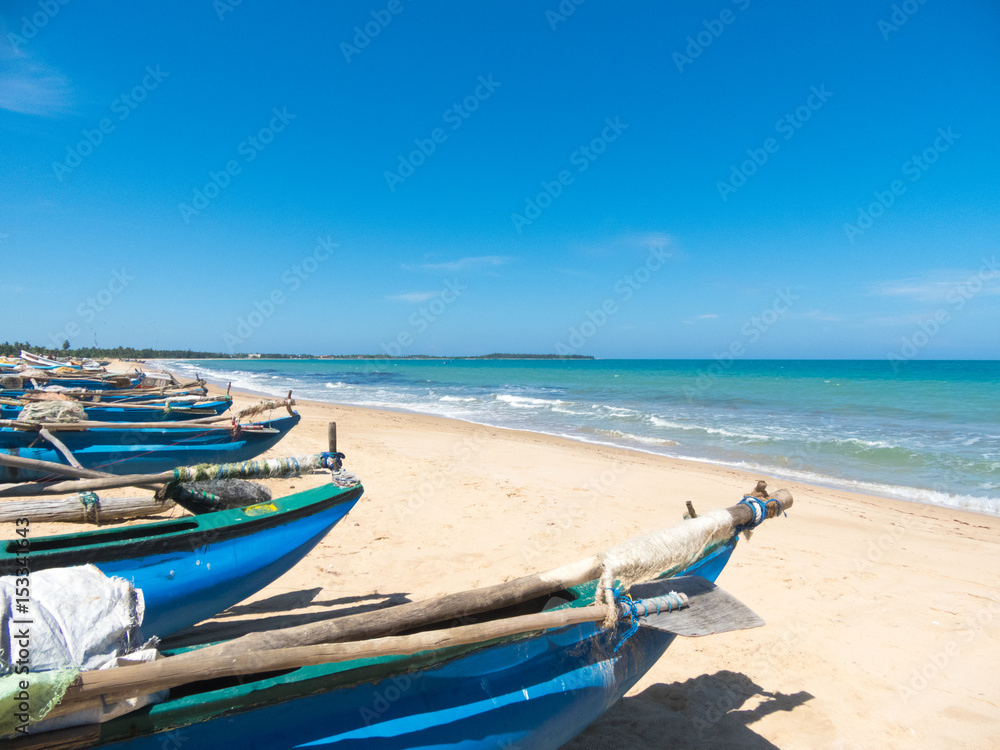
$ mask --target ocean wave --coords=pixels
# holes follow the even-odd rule
[[[946,424],[925,420],[919,403],[891,408],[873,397],[861,407],[811,399],[808,390],[768,393],[768,398],[746,401],[718,393],[701,404],[669,403],[646,387],[633,393],[620,390],[613,384],[551,378],[547,371],[523,382],[507,382],[511,374],[502,369],[471,373],[449,367],[447,380],[424,378],[429,373],[446,372],[422,363],[382,363],[379,370],[352,369],[350,365],[292,362],[255,367],[255,363],[222,360],[208,363],[166,362],[163,367],[186,377],[198,374],[216,384],[270,396],[283,396],[290,387],[299,398],[450,417],[468,422],[562,436],[574,440],[742,469],[824,486],[999,515],[1000,439],[987,424],[964,425],[959,414]],[[621,407],[622,400],[639,408]]]
[[[675,446],[680,444],[676,441],[668,439],[645,436],[618,430],[596,429],[593,433],[651,445]]]
[[[645,416],[644,412],[629,408],[612,406],[600,404],[593,404],[590,409],[598,409],[606,412],[612,416],[617,417],[639,416],[641,417]]]
[[[773,441],[773,437],[752,432],[736,432],[729,430],[701,425],[678,423],[655,416],[650,416],[649,420],[654,426],[672,429],[679,429],[691,431],[698,431],[710,434],[720,435],[747,440],[760,441],[764,442]]]
[[[573,403],[559,399],[544,399],[532,397],[520,396],[515,396],[507,394],[492,394],[494,399],[508,404],[513,407],[518,408],[546,408],[554,406],[565,406]]]
[[[966,494],[950,493],[938,490],[912,487],[860,480],[841,479],[817,472],[802,470],[789,469],[750,462],[738,461],[727,464],[736,468],[769,474],[774,476],[816,485],[881,496],[996,515],[1000,515],[1000,499]]]

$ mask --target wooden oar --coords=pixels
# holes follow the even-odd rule
[[[168,421],[158,422],[113,422],[91,421],[65,422],[38,422],[0,419],[0,427],[9,428],[29,432],[44,428],[61,432],[78,432],[93,429],[115,429],[120,430],[143,429],[163,429],[167,430],[190,429],[201,427],[211,430],[226,430],[232,427],[228,425],[208,424],[209,420],[194,420],[175,422]],[[233,418],[222,415],[221,420],[230,420]]]
[[[45,427],[40,427],[38,430],[39,435],[53,445],[72,467],[83,468],[81,464],[64,443],[57,438]]]
[[[133,486],[138,487],[165,484],[175,480],[175,471],[181,471],[185,477],[184,481],[197,481],[188,466],[152,474],[112,475],[85,469],[80,469],[62,464],[0,453],[0,466],[26,469],[80,478],[73,481],[1,485],[0,498],[63,494]],[[272,477],[262,468],[275,459],[257,459],[251,461],[208,466],[213,473],[223,466],[223,478],[267,478]],[[232,471],[233,466],[248,467],[247,471]],[[275,430],[255,430],[255,432],[278,432]],[[200,471],[194,473],[205,474]]]
[[[200,389],[203,394],[207,394],[206,382],[200,380],[184,384],[153,388],[106,389],[100,390],[92,390],[84,389],[75,391],[71,389],[56,392],[75,398],[95,397],[99,399],[104,396],[139,395],[146,395],[152,398],[156,396],[162,397],[193,389]],[[28,388],[29,393],[33,390]]]
[[[425,651],[483,642],[529,632],[604,620],[606,614],[605,607],[593,605],[588,607],[553,611],[434,631],[354,642],[273,649],[227,656],[202,656],[193,660],[174,657],[107,670],[95,670],[82,673],[46,718],[104,705],[197,681],[346,661],[356,659],[412,654]]]
[[[80,478],[113,478],[117,479],[121,477],[90,469],[74,466],[69,466],[59,463],[45,461],[0,453],[0,466],[46,472],[64,476]]]
[[[122,403],[115,403],[105,402],[99,407],[84,405],[84,409],[110,407],[120,409],[124,411],[141,409],[146,410],[158,409],[165,412],[177,412],[185,414],[203,414],[207,417],[217,416],[216,412],[210,408],[204,407],[204,405],[214,403],[222,399],[216,399],[197,397],[190,402],[181,403],[168,409],[166,404],[162,403],[162,399],[157,403],[152,404],[134,401]],[[24,407],[26,402],[20,399],[0,397],[0,404],[8,406]],[[39,399],[28,399],[27,403],[38,403]]]
[[[75,422],[59,422],[0,419],[0,427],[12,428],[24,431],[37,431],[44,427],[49,430],[62,431],[82,431],[94,428],[105,429],[165,429],[169,430],[192,429],[203,426],[211,430],[225,430],[232,429],[232,425],[214,424],[218,422],[231,422],[235,419],[281,407],[285,408],[289,415],[295,414],[291,407],[296,405],[295,399],[288,398],[280,401],[264,402],[264,408],[257,408],[262,405],[253,405],[242,410],[234,415],[216,415],[213,411],[206,418],[182,421],[134,422],[114,422],[83,420]],[[241,425],[244,430],[249,425]]]
[[[403,655],[489,641],[510,636],[589,622],[606,621],[607,608],[600,605],[558,610],[399,636],[373,633],[371,627],[348,643],[318,642],[299,637],[310,627],[313,635],[329,623],[257,634],[264,642],[254,643],[251,636],[148,663],[110,670],[84,671],[49,717],[96,707],[194,682],[353,660]],[[461,600],[465,614],[499,609],[599,577],[602,568],[600,555],[555,570],[492,587],[449,596],[341,620],[356,620],[403,611],[410,615],[403,624],[407,628],[439,623],[459,613],[453,606]],[[675,632],[698,635],[760,625],[762,621],[728,595],[721,601],[712,597],[715,585],[696,577],[676,580],[693,583],[692,593],[708,595],[700,600],[710,610],[714,603],[719,611],[699,614],[701,622],[692,629],[689,623]],[[668,600],[660,595],[641,604],[643,611],[651,614],[655,608],[659,622],[652,626],[671,633],[669,622],[660,617],[660,607]],[[753,511],[744,504],[727,509],[734,526],[753,523]],[[773,498],[790,508],[793,497],[781,489]],[[437,613],[423,623],[411,615],[420,610]],[[778,504],[768,505],[767,515],[772,518],[779,510]],[[334,640],[345,640],[340,630]],[[450,609],[450,614],[441,617],[442,611]],[[733,612],[733,606],[746,612]]]
[[[598,578],[602,572],[602,556],[596,555],[545,572],[533,574],[492,586],[455,593],[424,601],[407,603],[384,609],[361,613],[324,621],[259,633],[251,633],[229,641],[172,657],[184,660],[218,656],[233,656],[254,651],[376,638],[503,608],[544,596]],[[753,523],[753,511],[747,505],[736,505],[727,509],[734,527]],[[794,498],[786,490],[778,490],[773,496],[785,508],[791,507]],[[778,511],[776,503],[768,506],[768,518],[773,517]]]
[[[38,471],[64,476],[97,480],[119,480],[123,478],[112,474],[84,468],[77,463],[69,466],[62,464],[0,453],[0,466]],[[15,485],[0,491],[0,496],[28,496],[42,494],[40,486],[30,485],[26,487],[22,485]],[[137,482],[119,486],[133,486],[143,489],[148,489],[155,492],[162,483]],[[25,492],[13,492],[24,488]],[[163,504],[164,509],[171,505]]]

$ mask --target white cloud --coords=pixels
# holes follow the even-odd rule
[[[643,246],[650,247],[664,247],[671,243],[672,238],[667,234],[659,232],[653,232],[643,236],[640,242]]]
[[[503,256],[479,256],[477,257],[467,257],[448,262],[421,265],[422,270],[434,272],[452,272],[473,270],[479,268],[500,266],[510,261],[511,258]]]
[[[401,301],[411,303],[417,303],[424,302],[442,295],[440,291],[434,291],[432,292],[412,292],[388,296],[385,298],[394,301]]]
[[[812,310],[799,314],[798,317],[825,322],[843,322],[844,318],[840,316],[822,312],[818,310]]]
[[[870,285],[871,293],[878,296],[902,297],[923,302],[943,302],[967,285],[971,284],[978,289],[977,293],[992,295],[1000,294],[1000,284],[996,283],[996,274],[985,266],[977,270],[940,270],[928,272],[923,277],[911,277],[874,283]]]
[[[50,117],[68,112],[71,106],[72,92],[69,80],[61,74],[30,58],[26,53],[16,50],[8,40],[5,32],[0,37],[0,60],[3,64],[0,76],[0,109],[26,114]]]

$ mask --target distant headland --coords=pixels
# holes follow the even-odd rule
[[[138,349],[131,347],[101,348],[94,347],[82,348],[70,348],[65,341],[62,348],[55,349],[19,342],[6,342],[0,343],[0,356],[17,356],[22,349],[48,356],[87,359],[112,359],[127,360],[150,359],[295,359],[370,360],[393,359],[424,360],[456,359],[461,360],[594,360],[594,356],[574,355],[507,353],[493,353],[484,355],[462,356],[417,354],[402,356],[391,356],[387,354],[361,354],[341,355],[304,353],[300,354],[272,353],[229,353],[183,350],[166,350],[147,348]]]

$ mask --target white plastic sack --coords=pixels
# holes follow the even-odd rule
[[[78,567],[43,570],[29,573],[27,579],[10,576],[0,577],[0,671],[10,673],[26,662],[31,672],[73,667],[83,670],[96,669],[142,647],[141,624],[144,612],[142,593],[122,578],[106,576],[92,564]]]

